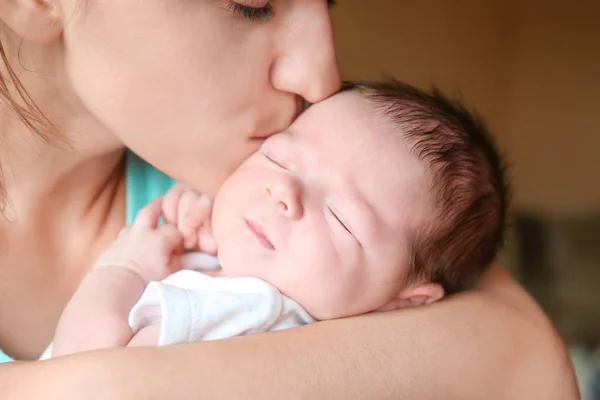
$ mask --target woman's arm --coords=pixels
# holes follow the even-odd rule
[[[318,323],[300,328],[260,335],[171,347],[114,349],[80,354],[40,363],[0,366],[0,387],[6,399],[38,398],[57,399],[128,399],[132,398],[177,399],[213,398],[226,399],[423,399],[523,399],[568,400],[578,398],[572,368],[562,343],[542,313],[528,296],[498,265],[486,274],[478,290],[454,296],[433,305],[394,313],[379,313],[348,319]]]

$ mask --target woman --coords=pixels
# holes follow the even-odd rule
[[[16,359],[36,359],[50,341],[62,309],[97,256],[116,235],[135,208],[171,183],[134,157],[125,157],[125,146],[167,174],[202,191],[213,194],[229,172],[267,136],[286,127],[298,112],[301,98],[317,103],[337,90],[339,83],[326,0],[150,0],[0,0],[2,27],[2,145],[0,149],[4,218],[0,221],[1,249],[0,258],[0,347]],[[485,276],[477,290],[450,298],[432,307],[321,323],[284,332],[174,347],[112,350],[82,354],[43,362],[13,362],[0,365],[0,386],[4,398],[200,398],[377,398],[554,398],[567,399],[575,393],[565,351],[545,318],[532,301],[501,268],[496,266]]]

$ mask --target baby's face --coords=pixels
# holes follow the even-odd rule
[[[413,156],[404,140],[374,114],[366,100],[354,93],[342,93],[311,107],[287,130],[273,136],[227,180],[217,195],[213,213],[213,230],[219,245],[219,258],[226,276],[254,276],[265,280],[296,301],[317,319],[328,319],[364,313],[383,307],[402,289],[408,263],[406,233],[419,222],[427,200],[428,184],[423,167]]]

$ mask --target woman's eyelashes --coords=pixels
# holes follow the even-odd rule
[[[236,13],[251,21],[256,21],[265,22],[271,19],[274,15],[274,11],[273,7],[269,2],[265,2],[261,5],[251,5],[252,2],[245,1],[249,4],[243,4],[239,2],[229,1],[227,8],[230,12]]]
[[[270,1],[259,1],[241,0],[235,1],[229,0],[227,7],[229,11],[236,13],[251,21],[265,22],[273,18],[275,14],[274,9]],[[329,10],[336,4],[336,0],[326,0]]]

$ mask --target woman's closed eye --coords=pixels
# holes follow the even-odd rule
[[[256,21],[265,22],[271,19],[275,14],[274,9],[269,0],[242,0],[234,1],[230,0],[227,6],[228,10],[241,15],[245,18],[251,21]],[[327,4],[330,10],[336,3],[336,0],[326,0]]]
[[[248,20],[265,22],[271,19],[274,15],[274,11],[270,1],[250,0],[240,0],[236,1],[229,1],[228,6],[228,10],[241,15]]]

